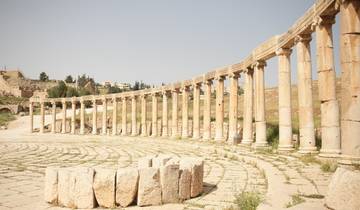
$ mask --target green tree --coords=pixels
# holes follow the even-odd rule
[[[58,85],[53,87],[48,90],[48,94],[49,98],[55,98],[62,97],[66,97],[67,93],[67,87],[65,83],[66,82],[60,81]]]
[[[44,72],[41,72],[39,76],[39,80],[42,81],[48,81],[49,79],[48,75]]]
[[[76,81],[74,81],[72,76],[71,75],[67,75],[69,76],[66,76],[65,81],[67,83],[73,83]]]

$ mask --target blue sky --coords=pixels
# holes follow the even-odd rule
[[[85,73],[93,77],[99,82],[106,80],[133,83],[136,79],[152,84],[169,83],[180,80],[189,79],[218,67],[239,62],[250,53],[252,49],[270,37],[285,32],[315,1],[313,0],[198,0],[38,0],[0,0],[0,67],[7,66],[8,69],[19,68],[30,78],[38,78],[39,73],[44,70],[52,79],[63,79],[70,74],[74,76]],[[273,58],[268,63],[266,70],[266,86],[273,86],[277,84],[277,59]],[[316,77],[316,66],[315,37],[313,33],[312,51],[314,79]],[[292,56],[292,71],[294,83],[296,80],[296,49]],[[334,34],[338,33],[338,24],[336,24]]]

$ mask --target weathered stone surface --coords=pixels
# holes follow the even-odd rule
[[[360,171],[351,170],[341,167],[339,167],[333,175],[328,190],[327,195],[325,199],[326,206],[332,209],[341,210],[356,210],[360,209],[360,201],[359,197],[360,191]]]
[[[191,171],[191,197],[195,197],[201,194],[203,190],[203,181],[204,165],[204,161],[201,159],[193,159],[193,163]]]
[[[75,172],[76,176],[76,180],[74,192],[75,207],[78,208],[94,208],[96,203],[93,187],[94,177],[94,173],[95,175],[94,169],[90,168],[77,168]]]
[[[140,176],[139,180],[138,195],[137,205],[140,206],[156,205],[160,205],[161,203],[161,193],[160,178],[159,169],[155,168],[144,168],[139,170],[139,174]]]
[[[73,169],[71,168],[60,168],[58,171],[58,204],[61,206],[70,207],[70,208],[74,207],[73,193],[75,182],[75,177],[73,173]]]
[[[45,171],[45,178],[44,195],[45,201],[49,203],[56,204],[57,204],[58,198],[58,168],[52,167],[47,167]]]
[[[98,168],[96,169],[95,170],[95,174],[93,186],[95,196],[96,200],[99,205],[99,206],[104,207],[110,208],[115,206],[115,187],[116,171],[111,169],[106,169]]]
[[[119,206],[125,207],[129,206],[135,200],[138,190],[138,186],[139,176],[138,169],[133,169],[127,168],[129,169],[119,169],[117,170],[116,181],[116,204],[121,205]]]
[[[154,157],[155,159],[155,156],[147,156],[140,158],[138,161],[138,167],[139,169],[152,167],[152,161]]]
[[[172,158],[171,155],[163,154],[161,154],[156,157],[152,159],[152,167],[155,168],[160,168],[160,167],[165,165],[167,161],[168,161]]]
[[[165,165],[177,165],[175,164],[179,165],[180,163],[180,158],[178,157],[172,157],[171,159],[167,161]]]
[[[177,203],[179,200],[179,165],[173,164],[173,165],[160,166],[160,178],[162,197],[162,202],[165,203]]]
[[[180,161],[179,180],[179,199],[182,201],[190,198],[191,190],[191,167],[189,167],[188,163],[183,161]]]

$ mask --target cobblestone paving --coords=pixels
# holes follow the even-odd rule
[[[205,158],[205,191],[202,196],[189,200],[182,204],[167,205],[160,207],[149,207],[141,209],[220,209],[233,203],[235,194],[244,191],[255,191],[262,195],[264,200],[259,209],[277,209],[284,208],[287,203],[291,202],[291,196],[299,194],[308,195],[325,195],[330,174],[321,172],[319,165],[313,164],[304,164],[295,157],[268,153],[258,153],[244,147],[189,140],[172,140],[160,138],[150,138],[110,136],[84,136],[53,134],[29,134],[21,125],[26,124],[26,118],[18,120],[13,126],[21,128],[0,132],[0,209],[59,209],[48,205],[43,202],[43,187],[44,169],[48,166],[72,166],[117,167],[135,167],[139,158],[149,154],[169,153],[179,156],[196,156]],[[292,207],[300,209],[323,209],[323,199],[305,198],[306,202]],[[128,209],[136,209],[139,207],[132,207]]]

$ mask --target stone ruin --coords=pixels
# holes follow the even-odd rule
[[[162,155],[142,157],[138,162],[138,168],[121,168],[117,169],[82,167],[70,167],[66,168],[54,167],[48,167],[45,171],[45,187],[44,191],[45,201],[53,205],[71,208],[83,208],[90,209],[99,206],[105,208],[112,208],[117,206],[126,207],[135,204],[139,206],[146,206],[159,205],[167,203],[179,203],[191,198],[201,195],[203,191],[203,183],[204,163],[203,159],[190,157],[180,158],[169,155]]]

